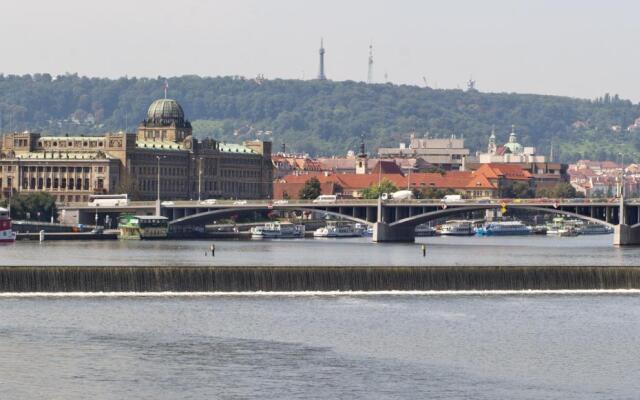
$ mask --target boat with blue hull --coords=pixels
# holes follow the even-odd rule
[[[491,222],[482,227],[476,229],[476,234],[483,236],[505,236],[524,235],[528,235],[532,233],[532,228],[523,224],[521,221],[497,221],[495,222]]]

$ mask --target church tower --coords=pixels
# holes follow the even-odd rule
[[[325,80],[327,79],[325,74],[324,65],[324,58],[325,50],[323,46],[323,39],[321,39],[321,45],[319,51],[319,69],[318,80]]]
[[[497,149],[496,143],[495,128],[496,127],[492,127],[491,136],[490,134],[489,141],[487,151],[490,154],[495,154]]]
[[[356,174],[368,174],[368,157],[365,151],[364,137],[361,137],[361,140],[359,152],[356,156]]]

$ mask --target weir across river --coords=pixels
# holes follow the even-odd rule
[[[1,266],[0,271],[0,293],[113,292],[288,292],[311,291],[431,291],[508,290],[589,290],[640,289],[640,267],[515,266],[511,267],[469,267],[451,266],[377,267],[344,266],[340,267],[222,267],[138,267],[124,266],[76,267],[72,266],[22,267]]]

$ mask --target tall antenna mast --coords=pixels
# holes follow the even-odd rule
[[[325,80],[327,79],[325,74],[324,65],[324,58],[325,50],[323,46],[323,38],[321,38],[321,43],[319,51],[319,69],[318,80]]]
[[[368,67],[368,71],[367,82],[369,84],[373,83],[373,59],[372,48],[372,44],[370,44],[369,49]]]

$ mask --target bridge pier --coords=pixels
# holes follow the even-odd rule
[[[619,224],[614,227],[614,240],[613,238],[614,245],[622,246],[625,245],[640,245],[640,226],[633,226],[626,224]]]
[[[373,235],[373,242],[415,242],[415,226],[410,225],[408,226],[393,226],[384,222],[377,222],[374,224]]]

